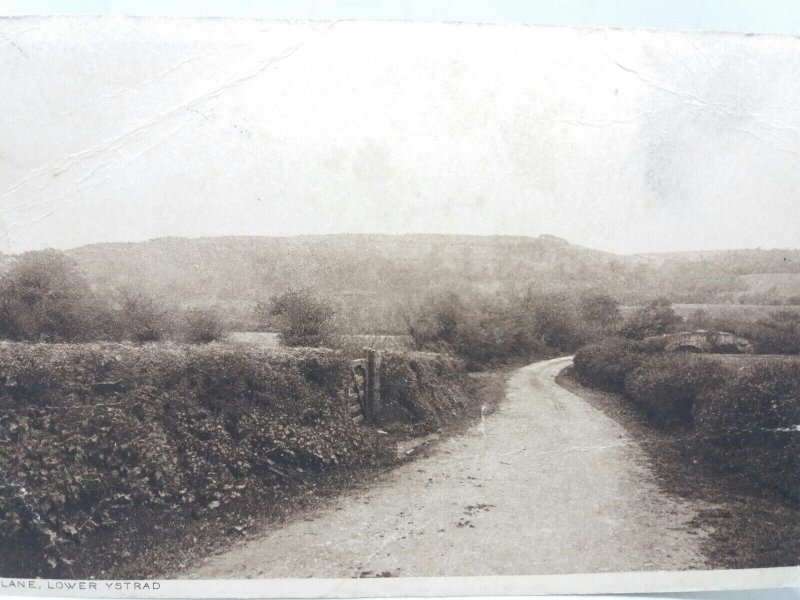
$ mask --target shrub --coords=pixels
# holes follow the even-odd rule
[[[723,367],[713,362],[686,355],[665,354],[648,357],[634,370],[625,377],[624,393],[634,404],[660,426],[680,423],[692,424],[692,409],[697,398],[710,389],[719,384],[726,372]]]
[[[369,427],[354,425],[343,393],[350,383],[349,360],[337,352],[320,349],[281,350],[224,345],[20,344],[0,344],[0,562],[5,576],[72,574],[69,565],[95,533],[105,535],[130,520],[198,516],[234,502],[246,489],[279,502],[316,472],[394,460],[391,447]],[[430,430],[461,414],[469,391],[460,361],[432,354],[388,352],[384,364],[384,399],[400,420]]]
[[[587,345],[578,350],[574,358],[574,364],[577,374],[585,384],[611,391],[620,392],[624,390],[625,377],[635,369],[639,367],[646,357],[647,348],[643,343],[617,338],[609,338],[600,342]]]
[[[740,371],[706,392],[695,405],[694,416],[699,456],[722,471],[739,473],[755,481],[778,490],[796,500],[800,499],[800,383],[800,364],[796,362],[759,363]]]
[[[457,294],[429,296],[411,316],[406,316],[407,330],[415,349],[453,353],[465,359],[469,368],[478,368],[483,365],[519,358],[529,359],[533,357],[570,351],[580,344],[582,337],[575,309],[570,299],[559,295],[549,295],[495,296],[475,299],[467,306]]]
[[[675,312],[667,298],[658,298],[638,310],[628,318],[621,328],[620,333],[625,337],[630,339],[641,340],[647,337],[670,333],[674,333],[683,322],[683,318]]]
[[[247,485],[275,493],[307,472],[374,461],[384,455],[370,429],[354,426],[341,395],[347,372],[346,361],[331,352],[283,352],[215,346],[29,345],[6,344],[0,350],[0,437],[6,441],[0,450],[3,468],[0,484],[0,556],[6,569],[9,563],[20,572],[46,574],[65,572],[67,561],[91,532],[113,528],[142,509],[181,514],[189,510],[204,511],[233,501]],[[28,558],[14,557],[19,548],[31,550]]]
[[[137,342],[145,342],[158,341],[167,337],[170,329],[170,324],[165,310],[157,305],[153,299],[130,290],[123,290],[120,295],[120,306],[116,313],[116,324],[117,334],[115,338]]]
[[[379,417],[384,421],[403,421],[422,424],[426,430],[435,430],[445,423],[451,421],[462,413],[470,394],[464,376],[464,365],[460,361],[439,354],[418,352],[386,352],[382,354],[381,388],[383,411]]]
[[[417,349],[439,349],[447,347],[453,348],[457,342],[466,319],[465,314],[466,310],[459,296],[453,293],[442,295],[434,295],[428,296],[413,316],[405,315],[408,334]]]
[[[180,336],[184,341],[194,344],[204,344],[219,340],[227,334],[227,329],[222,319],[218,313],[210,309],[204,309],[197,308],[186,311],[183,317],[180,328]]]
[[[43,341],[51,342],[66,341],[79,341],[98,337],[102,332],[98,331],[100,304],[92,294],[88,284],[78,271],[75,263],[63,254],[54,250],[26,252],[17,257],[11,267],[0,279],[0,336],[14,340]]]
[[[582,320],[590,330],[596,334],[611,331],[622,319],[619,302],[615,299],[605,294],[595,293],[585,295],[581,298],[578,307],[579,313]]]
[[[766,318],[759,319],[754,323],[744,326],[742,333],[753,342],[756,352],[764,354],[800,354],[800,313],[793,311],[781,311]]]
[[[259,304],[256,309],[257,319],[263,323],[262,327],[274,319],[277,323],[281,341],[283,345],[294,347],[317,347],[329,344],[333,333],[333,320],[334,312],[332,306],[323,300],[314,296],[310,290],[304,289],[295,291],[288,291],[272,298],[268,305]]]
[[[579,321],[578,312],[575,308],[571,299],[563,295],[556,294],[530,296],[525,299],[524,308],[531,313],[532,321],[532,330],[545,347],[558,353],[569,352],[573,351],[583,343],[583,334],[578,325]]]

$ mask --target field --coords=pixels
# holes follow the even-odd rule
[[[792,355],[758,355],[736,354],[696,354],[691,357],[701,361],[711,361],[724,366],[740,368],[766,365],[800,363],[800,356]]]
[[[350,346],[360,345],[380,350],[405,350],[410,348],[410,337],[403,335],[340,335],[339,340]],[[266,348],[276,348],[281,347],[279,334],[272,332],[231,332],[225,340],[230,343],[256,346]]]
[[[706,311],[711,318],[757,319],[782,311],[791,311],[800,313],[800,306],[794,305],[772,305],[750,304],[671,304],[676,313],[686,318],[690,318],[699,310]],[[621,314],[626,318],[641,307],[633,305],[620,306]]]

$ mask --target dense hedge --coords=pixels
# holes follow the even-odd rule
[[[385,352],[383,356],[383,362],[381,386],[384,411],[380,416],[382,420],[397,420],[423,424],[428,429],[435,429],[461,414],[469,395],[463,375],[464,366],[461,361],[441,354],[420,352],[407,353]]]
[[[637,368],[627,374],[624,383],[624,393],[634,404],[654,421],[662,425],[683,423],[689,425],[692,421],[692,411],[696,401],[702,394],[720,383],[724,376],[724,370],[719,364],[684,354],[662,354],[647,357]]]
[[[760,485],[767,485],[796,500],[800,497],[800,361],[777,357],[751,359],[746,363],[720,361],[707,356],[665,354],[652,347],[610,340],[582,348],[575,356],[575,370],[584,384],[616,392],[647,416],[656,427],[679,425],[695,429],[688,449],[704,462],[723,472],[739,473]]]
[[[727,471],[741,473],[752,479],[781,491],[796,500],[800,499],[800,362],[775,361],[771,363],[759,363],[735,373],[711,388],[695,406],[694,419],[701,458]]]
[[[318,471],[388,459],[389,448],[377,443],[373,428],[354,425],[342,393],[349,381],[349,361],[338,352],[305,350],[280,351],[213,344],[205,347],[162,344],[135,347],[119,345],[1,344],[0,355],[0,563],[13,574],[69,574],[69,556],[94,532],[113,528],[141,509],[165,515],[192,512],[198,515],[236,500],[245,488],[262,487],[279,496],[285,487]],[[451,409],[455,398],[441,393],[432,378],[457,379],[455,367],[438,358],[409,360],[398,353],[389,362],[391,376],[406,369],[419,375],[402,388],[403,403],[412,409],[415,418],[436,424],[441,413]]]
[[[641,365],[647,356],[649,349],[644,343],[620,338],[609,338],[600,342],[584,346],[577,351],[574,357],[574,365],[579,378],[586,384],[610,391],[621,392],[624,388],[626,376]]]

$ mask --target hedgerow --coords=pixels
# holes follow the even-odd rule
[[[682,424],[694,428],[689,447],[698,460],[721,472],[738,474],[752,483],[773,488],[796,501],[800,499],[800,361],[772,357],[757,361],[743,367],[702,356],[665,354],[656,345],[650,346],[616,340],[585,346],[575,355],[576,372],[585,384],[617,392],[623,400],[631,403],[650,419],[653,425],[660,427]]]
[[[649,350],[645,343],[618,338],[609,338],[600,342],[584,346],[577,351],[574,357],[574,364],[576,372],[581,380],[586,384],[610,391],[619,392],[623,391],[626,376],[641,365],[646,358]]]
[[[423,423],[427,429],[435,429],[459,415],[464,407],[468,392],[465,387],[463,362],[441,354],[421,352],[384,352],[383,357],[381,386],[384,409],[382,419],[387,420],[397,419],[413,423]]]
[[[624,381],[624,393],[627,398],[654,421],[660,425],[681,424],[691,424],[693,407],[697,398],[720,383],[726,371],[721,365],[710,361],[697,360],[692,356],[681,354],[662,354],[647,357],[636,369],[627,374]]]
[[[205,346],[166,344],[131,346],[115,344],[5,344],[0,346],[0,560],[6,575],[69,575],[75,550],[95,533],[113,529],[143,510],[163,515],[191,513],[199,517],[235,501],[246,489],[266,489],[279,497],[296,482],[325,470],[391,460],[385,444],[377,444],[374,429],[354,424],[343,395],[349,380],[349,360],[340,353],[323,350],[277,350],[212,344]],[[410,409],[411,418],[436,425],[446,412],[459,408],[457,399],[433,378],[452,383],[458,379],[457,366],[442,358],[406,357],[398,353],[386,360],[388,395]],[[417,379],[405,381],[397,373],[413,373]]]
[[[741,474],[764,485],[774,488],[796,500],[800,500],[800,363],[776,361],[769,363],[759,363],[731,375],[712,388],[695,404],[694,419],[699,457],[723,471]]]

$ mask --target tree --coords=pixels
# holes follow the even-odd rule
[[[101,309],[88,284],[78,271],[75,263],[64,254],[54,250],[27,252],[19,256],[14,263],[0,280],[0,335],[13,340],[58,342],[87,340],[100,335]]]
[[[316,347],[325,345],[330,342],[333,331],[333,320],[334,312],[332,306],[327,302],[318,298],[308,289],[290,290],[273,297],[268,304],[268,310],[263,304],[256,308],[256,316],[262,320],[268,316],[273,317],[278,329],[281,342],[287,346],[293,346]]]
[[[675,313],[670,301],[661,296],[638,310],[626,321],[621,330],[622,335],[631,339],[643,339],[647,337],[676,332],[683,321],[683,317]]]
[[[602,293],[596,293],[583,296],[579,303],[579,312],[582,319],[588,325],[601,329],[609,329],[617,324],[622,320],[619,302],[610,296]]]
[[[182,326],[182,336],[185,341],[194,344],[203,344],[215,341],[223,337],[226,332],[226,327],[220,316],[217,312],[210,309],[195,308],[189,310],[184,314]]]
[[[784,310],[758,320],[757,322],[744,328],[744,335],[754,341],[758,352],[772,354],[800,354],[800,313]]]
[[[465,322],[465,308],[459,296],[453,292],[444,294],[429,295],[418,308],[413,315],[404,314],[407,331],[413,342],[415,347],[419,349],[439,349],[443,345],[452,347],[457,343]]]
[[[137,342],[159,341],[165,337],[169,328],[168,320],[165,311],[158,307],[153,299],[132,290],[124,289],[121,293],[120,306],[117,317],[117,327],[120,331],[121,338]]]
[[[533,294],[524,300],[524,304],[532,317],[532,329],[547,349],[559,352],[574,350],[584,342],[583,336],[578,326],[574,303],[564,295],[558,294]]]

